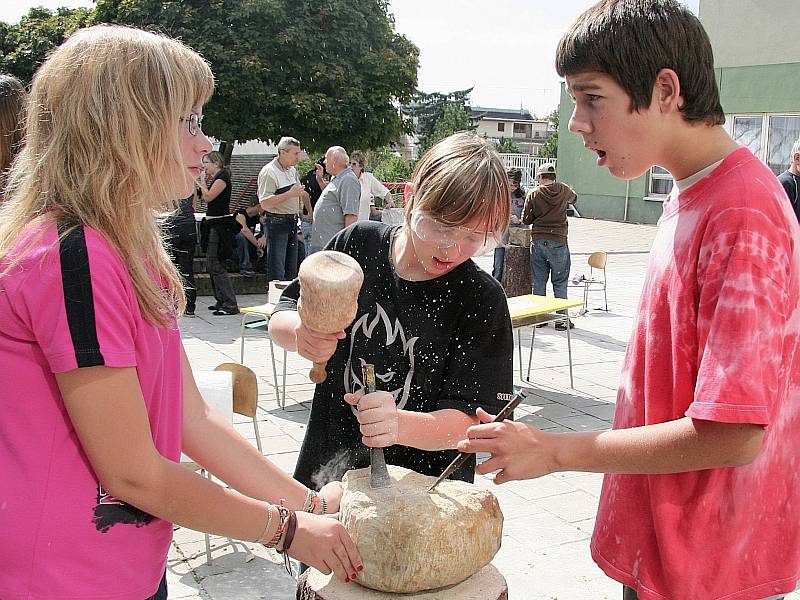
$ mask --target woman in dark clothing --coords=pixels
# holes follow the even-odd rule
[[[207,205],[206,218],[208,228],[208,242],[206,252],[207,270],[211,278],[212,288],[216,301],[210,308],[214,315],[234,315],[239,313],[238,303],[223,260],[232,253],[234,231],[232,233],[230,209],[231,186],[230,175],[219,152],[213,151],[203,157],[203,168],[199,180],[199,184],[202,198]]]
[[[168,217],[165,226],[168,250],[171,258],[182,278],[186,299],[185,316],[195,316],[196,298],[196,288],[193,269],[193,263],[197,241],[197,232],[194,214],[197,196],[195,192],[190,196],[180,201],[178,209]]]

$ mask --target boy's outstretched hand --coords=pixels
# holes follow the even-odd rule
[[[508,481],[535,478],[557,471],[555,456],[557,439],[555,435],[544,432],[521,423],[506,420],[492,424],[494,416],[478,407],[477,415],[482,424],[470,426],[466,431],[468,437],[457,444],[458,451],[471,453],[486,452],[492,454],[488,460],[477,466],[476,473],[483,474],[498,471],[494,479],[495,483],[500,484]]]

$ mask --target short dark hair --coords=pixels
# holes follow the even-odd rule
[[[673,69],[679,78],[684,104],[681,111],[686,121],[720,125],[726,121],[720,102],[713,66],[713,53],[709,39],[698,18],[675,0],[602,0],[583,13],[560,40],[556,55],[556,70],[561,77],[592,71],[602,72],[613,78],[631,97],[631,111],[649,107],[657,74],[663,68]]]
[[[513,169],[508,170],[507,174],[509,179],[517,184],[521,182],[522,178],[522,174],[521,170],[516,168],[511,168]]]

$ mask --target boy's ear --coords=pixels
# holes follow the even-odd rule
[[[684,101],[681,95],[680,81],[676,72],[673,69],[663,68],[657,74],[654,85],[653,92],[653,102],[662,114],[668,114],[674,112],[679,112],[683,106]]]

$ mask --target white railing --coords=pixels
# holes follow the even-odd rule
[[[540,157],[528,154],[500,154],[501,157],[507,170],[514,169],[519,169],[522,173],[522,178],[521,185],[526,188],[532,187],[535,183],[535,178],[536,170],[542,163],[552,163],[557,166],[557,160],[554,158]]]

